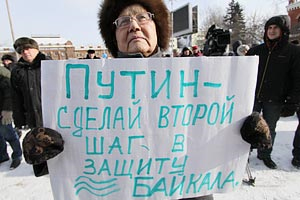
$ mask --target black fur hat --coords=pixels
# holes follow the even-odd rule
[[[89,54],[94,54],[95,52],[95,50],[91,49],[90,49],[86,52]]]
[[[33,48],[39,50],[39,48],[38,43],[34,40],[30,38],[24,37],[20,37],[22,38],[19,38],[15,41],[13,47],[14,45],[14,48],[18,54],[21,54],[23,50],[24,49],[29,48]]]
[[[2,61],[7,60],[12,60],[10,61],[14,62],[16,61],[15,57],[9,54],[4,54],[1,59]]]
[[[251,148],[267,148],[265,149],[271,148],[272,144],[272,142],[269,127],[266,122],[261,115],[257,112],[254,112],[246,118],[240,130],[241,135],[243,139],[247,142],[251,144]]]
[[[99,21],[99,27],[101,34],[106,46],[112,55],[113,57],[117,57],[118,49],[115,34],[116,28],[113,22],[118,18],[120,13],[127,7],[134,4],[138,4],[142,6],[149,12],[153,13],[154,17],[153,19],[155,23],[156,27],[157,34],[158,40],[158,45],[162,50],[166,50],[169,46],[170,32],[171,34],[170,27],[170,23],[169,12],[163,0],[104,0],[101,6],[98,15]]]
[[[25,160],[28,164],[38,165],[43,163],[48,160],[54,157],[63,151],[64,147],[64,141],[60,133],[52,129],[43,127],[35,127],[37,128],[33,128],[30,132],[28,132],[23,140],[22,147],[23,145],[23,153]]]

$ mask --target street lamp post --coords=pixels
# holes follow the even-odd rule
[[[14,43],[15,40],[14,33],[12,23],[11,14],[10,16],[10,11],[9,7],[8,0],[6,0],[6,4],[7,10],[9,21],[11,33],[12,39]]]
[[[171,6],[171,57],[173,57],[174,42],[173,33],[173,24],[174,26],[173,17],[173,0],[170,0]]]
[[[6,0],[6,4],[8,16],[10,26],[11,34],[13,42],[13,44],[15,40],[14,33],[12,23],[11,14],[10,16],[10,11],[9,7],[8,0]],[[18,58],[18,55],[16,51],[16,58]]]

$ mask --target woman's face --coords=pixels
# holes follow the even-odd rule
[[[151,18],[145,20],[139,16],[144,15],[148,17],[147,12],[143,7],[137,4],[126,7],[120,14],[119,18],[123,16],[128,16],[132,17],[130,23],[127,25],[116,28],[116,37],[118,49],[120,52],[127,53],[142,53],[146,57],[150,56],[156,48],[157,44],[157,40],[156,27],[154,22]]]

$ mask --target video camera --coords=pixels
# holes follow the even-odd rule
[[[220,28],[217,28],[216,25],[212,25],[208,30],[208,31],[205,37],[206,39],[206,41],[204,45],[204,50],[203,52],[205,56],[221,56],[225,53],[227,45],[230,44],[230,34],[229,30],[224,30]]]

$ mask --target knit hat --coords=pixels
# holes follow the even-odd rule
[[[8,54],[4,54],[6,55],[3,55],[1,59],[2,61],[7,60],[11,60],[13,62],[17,61],[16,60],[14,56]]]
[[[195,45],[193,47],[192,45],[192,50],[197,50],[199,48],[197,47],[199,46]]]
[[[118,49],[115,33],[116,29],[115,25],[113,23],[119,16],[122,11],[127,7],[134,4],[138,4],[145,8],[149,12],[154,14],[153,20],[156,26],[157,35],[158,39],[158,46],[163,50],[167,50],[169,45],[170,33],[171,33],[170,28],[169,12],[163,0],[104,0],[101,6],[98,14],[99,22],[99,27],[101,34],[106,46],[112,55],[113,57],[117,57]]]
[[[29,164],[37,165],[42,163],[54,157],[63,151],[64,147],[64,141],[60,133],[52,129],[48,128],[40,127],[36,127],[38,128],[34,128],[29,132],[28,132],[23,140],[22,147],[23,145],[23,154],[26,162]]]
[[[23,50],[27,48],[31,48],[39,50],[39,48],[38,43],[34,40],[30,38],[24,37],[20,37],[22,38],[18,38],[15,42],[13,46],[14,46],[14,48],[18,54],[21,54]]]

